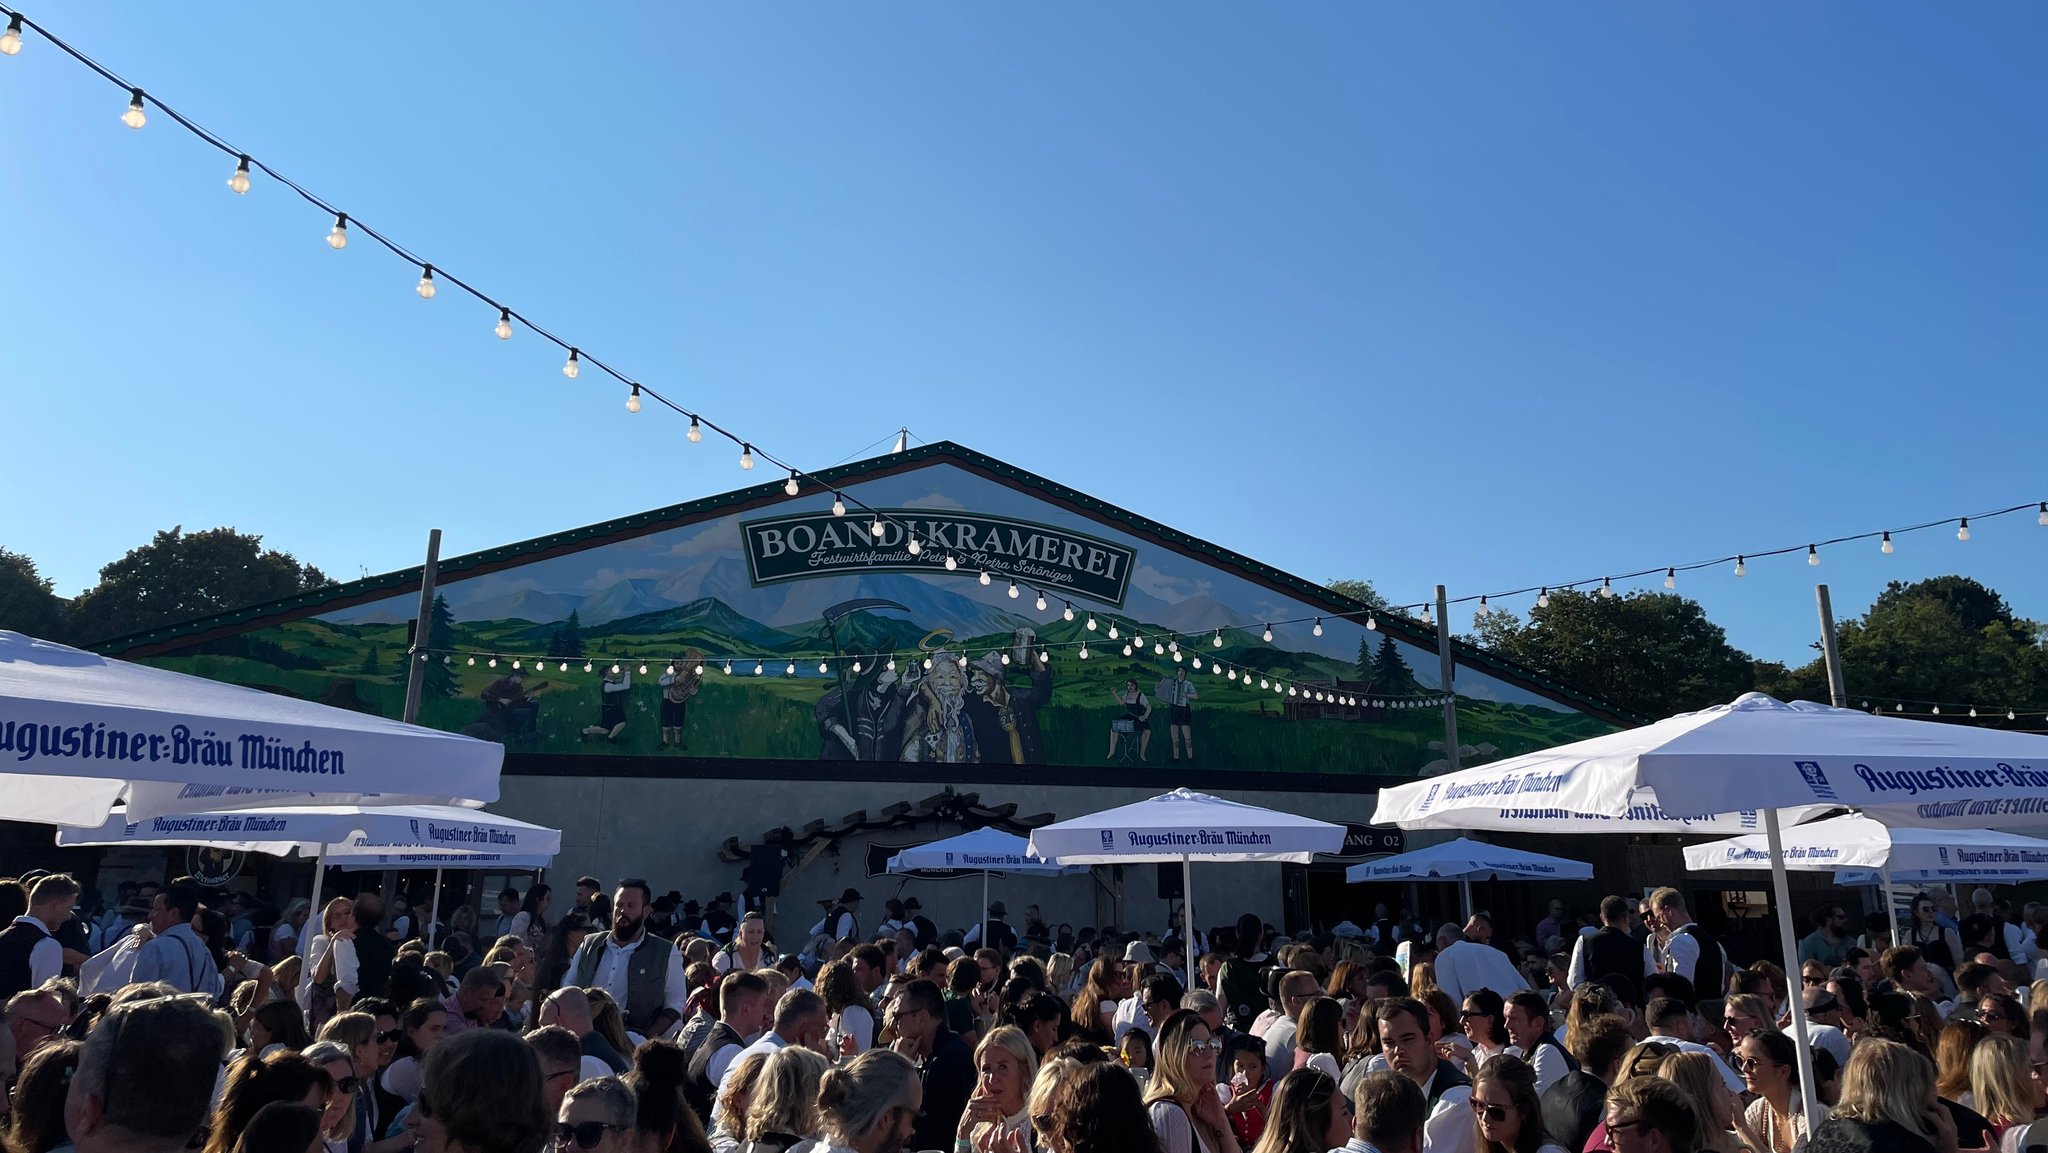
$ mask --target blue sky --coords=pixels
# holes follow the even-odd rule
[[[2003,2],[1950,11],[1897,3],[1749,6],[979,5],[445,5],[32,8],[78,47],[401,242],[790,460],[822,468],[903,426],[960,442],[1304,576],[1367,575],[1396,600],[1583,578],[2048,498],[2040,435],[2048,410],[2048,141],[2039,58],[2048,7]],[[9,466],[0,477],[0,545],[31,554],[66,594],[159,527],[235,524],[344,578],[416,563],[429,526],[460,553],[729,489],[748,479],[724,445],[687,445],[676,417],[623,411],[624,392],[588,370],[574,383],[532,333],[492,339],[493,314],[451,291],[422,303],[408,269],[361,238],[340,254],[321,243],[330,222],[268,180],[238,198],[223,185],[234,164],[157,116],[139,133],[120,127],[121,95],[37,39],[0,64]],[[1866,545],[1680,581],[1746,649],[1785,660],[1807,656],[1816,576],[1855,612],[1888,580],[1964,571],[2046,618],[2048,533],[2029,516],[1906,538],[1891,558]]]

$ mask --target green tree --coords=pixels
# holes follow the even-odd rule
[[[446,659],[457,644],[454,618],[444,596],[437,593],[430,608],[427,646],[431,651],[423,670],[423,695],[445,697],[454,697],[458,692],[455,676]]]
[[[1373,661],[1375,680],[1372,692],[1392,696],[1404,696],[1418,693],[1420,686],[1412,670],[1400,652],[1397,644],[1391,636],[1382,634],[1377,653]]]
[[[101,569],[99,583],[74,601],[72,616],[74,634],[89,644],[281,599],[333,583],[318,568],[302,564],[289,553],[261,548],[263,537],[224,527],[187,534],[177,525]]]
[[[1336,579],[1327,582],[1325,587],[1339,595],[1377,609],[1385,609],[1389,603],[1374,587],[1370,581],[1357,579]]]
[[[2048,693],[2048,654],[2042,650],[2042,625],[2015,617],[2001,596],[1978,582],[1961,576],[1944,576],[1907,584],[1892,581],[1862,617],[1838,624],[1838,640],[1850,706],[1884,706],[1902,701],[1997,705],[2037,705]],[[1823,664],[1816,660],[1807,673],[1825,684]]]
[[[1367,633],[1361,636],[1357,653],[1357,666],[1359,677],[1370,687],[1377,682],[1377,666],[1373,650],[1372,635]]]
[[[30,637],[61,640],[65,625],[63,602],[54,594],[52,582],[41,576],[33,559],[0,547],[0,628],[22,633]]]
[[[369,646],[358,672],[363,675],[372,676],[379,676],[383,674],[380,646],[373,641]]]
[[[1477,621],[1477,639],[1483,647],[1544,673],[1624,710],[1654,719],[1729,701],[1754,687],[1756,671],[1749,656],[1728,644],[1724,630],[1708,619],[1699,603],[1675,594],[1640,591],[1613,598],[1567,590],[1550,593],[1549,607],[1533,609],[1528,622],[1509,612],[1493,612]]]
[[[546,656],[554,657],[580,657],[584,655],[584,644],[579,613],[573,609],[568,618],[553,631]]]

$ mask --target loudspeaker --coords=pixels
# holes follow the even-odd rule
[[[763,896],[779,896],[783,871],[783,849],[770,844],[752,847],[747,874],[749,892]]]
[[[1162,900],[1178,900],[1184,897],[1182,868],[1179,862],[1162,862],[1157,865],[1158,870],[1157,897]]]

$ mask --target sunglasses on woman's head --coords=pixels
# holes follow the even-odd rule
[[[610,1125],[598,1120],[576,1124],[560,1123],[555,1128],[554,1145],[559,1148],[575,1147],[581,1149],[592,1149],[599,1145],[608,1131],[624,1131],[624,1127]]]

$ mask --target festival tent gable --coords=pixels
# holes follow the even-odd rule
[[[1086,867],[1065,865],[1031,854],[1026,838],[991,827],[984,827],[961,835],[903,849],[889,858],[887,868],[890,873],[907,873],[922,869],[977,869],[982,873],[983,942],[987,937],[987,910],[989,906],[989,879],[992,872],[1009,872],[1048,875],[1086,872]]]
[[[1812,805],[1853,806],[1882,823],[1963,828],[2036,824],[2048,810],[2048,737],[1881,716],[1804,702],[1785,703],[1754,692],[1725,705],[1435,778],[1419,786],[1384,791],[1374,821],[1408,827],[1491,827],[1509,797],[1516,808],[1621,816],[1649,789],[1668,813],[1713,815],[1761,810],[1788,973],[1798,966],[1781,840],[1783,810]],[[1814,1104],[1804,1008],[1795,998],[1791,1005],[1804,1100]]]
[[[1475,880],[1587,880],[1592,878],[1592,867],[1584,862],[1518,850],[1464,838],[1354,865],[1346,871],[1347,882],[1427,880],[1457,880],[1460,884],[1462,903],[1469,916],[1472,907],[1470,884]]]
[[[1341,853],[1346,826],[1244,804],[1182,788],[1144,801],[1048,825],[1031,832],[1029,852],[1068,865],[1180,862],[1183,869],[1184,923],[1191,934],[1196,926],[1189,873],[1191,861],[1309,863],[1317,853]]]
[[[502,745],[111,658],[0,630],[0,766],[0,810],[10,819],[90,828],[101,825],[125,795],[134,817],[166,812],[263,806],[295,801],[378,803],[418,798],[425,788],[435,797],[482,804],[498,798]]]

